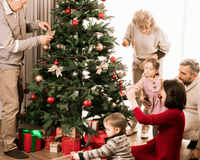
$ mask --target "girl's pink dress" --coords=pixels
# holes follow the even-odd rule
[[[127,89],[130,90],[134,89],[136,93],[136,91],[143,90],[144,94],[145,94],[149,97],[148,98],[152,105],[151,106],[147,106],[145,107],[149,108],[149,114],[156,114],[161,113],[167,110],[167,109],[164,105],[162,101],[163,100],[159,98],[160,91],[162,90],[162,86],[163,78],[162,80],[161,76],[154,76],[156,77],[152,80],[148,79],[144,74],[143,77],[135,84],[132,85]]]

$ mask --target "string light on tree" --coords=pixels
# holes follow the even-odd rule
[[[55,98],[51,96],[47,98],[47,103],[49,104],[53,104],[55,102]]]
[[[31,95],[31,99],[34,100],[36,99],[36,95],[34,93]]]
[[[65,8],[65,13],[68,14],[70,14],[71,13],[71,9],[67,8],[66,10]]]
[[[73,20],[72,23],[73,26],[77,26],[78,25],[78,21],[77,20]]]
[[[103,45],[100,43],[99,42],[96,46],[96,50],[98,51],[102,51],[103,49]]]
[[[98,15],[99,18],[102,19],[105,17],[104,13],[102,12],[101,11]]]
[[[88,108],[89,107],[91,106],[91,101],[87,100],[84,100],[83,103],[84,106]]]

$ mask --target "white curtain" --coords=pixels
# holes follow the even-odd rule
[[[54,17],[51,15],[50,14],[52,8],[55,8],[56,4],[54,0],[29,0],[27,4],[27,8],[25,8],[27,18],[29,22],[39,20],[49,22],[47,23],[51,24]],[[24,78],[24,85],[25,87],[25,83],[31,83],[33,78],[34,78],[34,75],[31,74],[33,68],[33,64],[35,64],[40,57],[44,54],[47,54],[43,51],[42,46],[37,46],[39,47],[34,47],[34,48],[25,52]],[[26,106],[31,102],[27,99],[29,99],[32,93],[30,93],[26,95],[25,96],[24,102],[22,106]],[[33,33],[27,34],[27,38],[30,37],[34,36],[41,35],[41,28],[40,30]],[[22,110],[23,112],[23,107]]]

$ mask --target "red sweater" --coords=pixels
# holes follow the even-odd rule
[[[135,160],[180,160],[180,150],[184,131],[185,121],[185,117],[183,111],[182,111],[178,109],[170,109],[162,113],[153,115],[146,115],[141,111],[139,107],[138,107],[133,110],[135,116],[139,123],[153,125],[158,125],[159,134],[153,139],[147,142],[147,144],[142,145],[138,146],[134,146],[131,148],[133,157],[135,157]]]

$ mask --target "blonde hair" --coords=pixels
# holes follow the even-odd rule
[[[106,117],[103,122],[105,125],[105,123],[109,123],[112,127],[116,127],[120,128],[120,132],[124,132],[126,127],[126,124],[127,122],[125,117],[122,113],[116,112]]]
[[[139,30],[142,30],[149,29],[153,28],[155,24],[155,20],[154,19],[150,13],[150,12],[145,10],[143,11],[142,9],[140,10],[135,13],[133,19],[132,17],[132,21],[134,26],[135,27]]]

